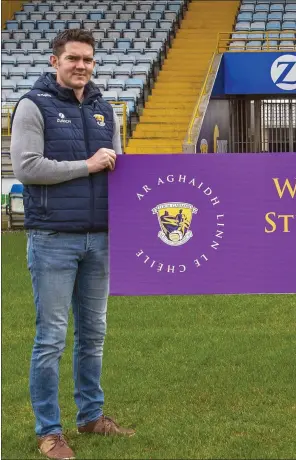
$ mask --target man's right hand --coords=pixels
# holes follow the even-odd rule
[[[113,170],[115,166],[116,155],[115,151],[111,149],[101,148],[90,158],[86,160],[86,163],[88,168],[89,174],[98,172],[107,168],[111,170]]]

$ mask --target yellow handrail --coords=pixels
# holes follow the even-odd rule
[[[275,30],[271,31],[242,31],[220,32],[218,35],[218,40],[217,51],[221,53],[229,51],[248,52],[259,52],[290,51],[296,51],[296,45],[295,30]],[[254,47],[250,46],[246,48],[247,42],[251,40],[253,35],[255,36],[254,40],[267,43],[266,44],[263,49],[255,45]],[[282,48],[280,48],[280,42],[288,40],[294,44],[290,46],[285,44]],[[244,42],[240,46],[230,48],[230,44],[238,41]],[[291,38],[280,37],[281,34],[292,34]],[[262,36],[262,38],[258,38],[258,34]],[[271,41],[277,44],[270,44]],[[231,36],[235,34],[235,39]]]
[[[198,100],[195,106],[194,110],[190,123],[188,131],[187,142],[189,144],[191,144],[192,140],[192,131],[194,123],[198,115],[199,107],[203,96],[204,96],[208,81],[213,65],[217,52],[217,48],[216,48],[211,59],[209,67],[202,87],[200,93]]]

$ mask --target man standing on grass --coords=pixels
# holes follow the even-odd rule
[[[121,153],[119,122],[110,105],[102,99],[100,91],[90,80],[94,66],[94,39],[88,31],[71,29],[61,33],[54,39],[51,63],[56,69],[56,76],[46,72],[38,80],[31,91],[21,98],[14,115],[12,128],[11,153],[13,168],[16,176],[24,185],[25,226],[28,231],[27,257],[32,280],[36,312],[36,334],[31,362],[30,379],[31,400],[36,419],[36,431],[39,450],[49,458],[62,459],[74,458],[74,454],[63,436],[58,402],[59,362],[65,346],[69,308],[72,303],[75,329],[74,354],[74,397],[78,408],[77,423],[79,433],[93,433],[107,435],[134,435],[134,430],[123,428],[102,413],[104,395],[100,385],[103,345],[106,328],[106,316],[108,289],[108,231],[107,182],[108,172],[115,168],[116,155]]]

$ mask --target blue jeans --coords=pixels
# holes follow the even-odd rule
[[[81,234],[61,233],[53,231],[30,230],[28,236],[27,255],[29,269],[31,273],[36,313],[36,333],[32,356],[30,374],[30,390],[32,404],[36,419],[36,434],[40,436],[62,432],[58,402],[59,362],[64,349],[67,330],[69,309],[72,303],[74,319],[74,352],[73,363],[74,385],[74,397],[78,408],[77,425],[79,426],[95,420],[102,415],[104,396],[100,383],[104,337],[106,332],[106,314],[109,285],[108,254],[108,233],[93,233]]]

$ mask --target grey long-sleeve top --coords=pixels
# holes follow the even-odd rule
[[[18,105],[13,121],[10,152],[14,173],[17,179],[24,184],[34,184],[47,185],[60,183],[89,175],[88,168],[85,160],[75,161],[63,161],[51,160],[44,157],[44,121],[41,112],[35,103],[29,99],[24,98]],[[118,117],[114,111],[114,123],[113,146],[116,154],[121,154],[120,127]]]

